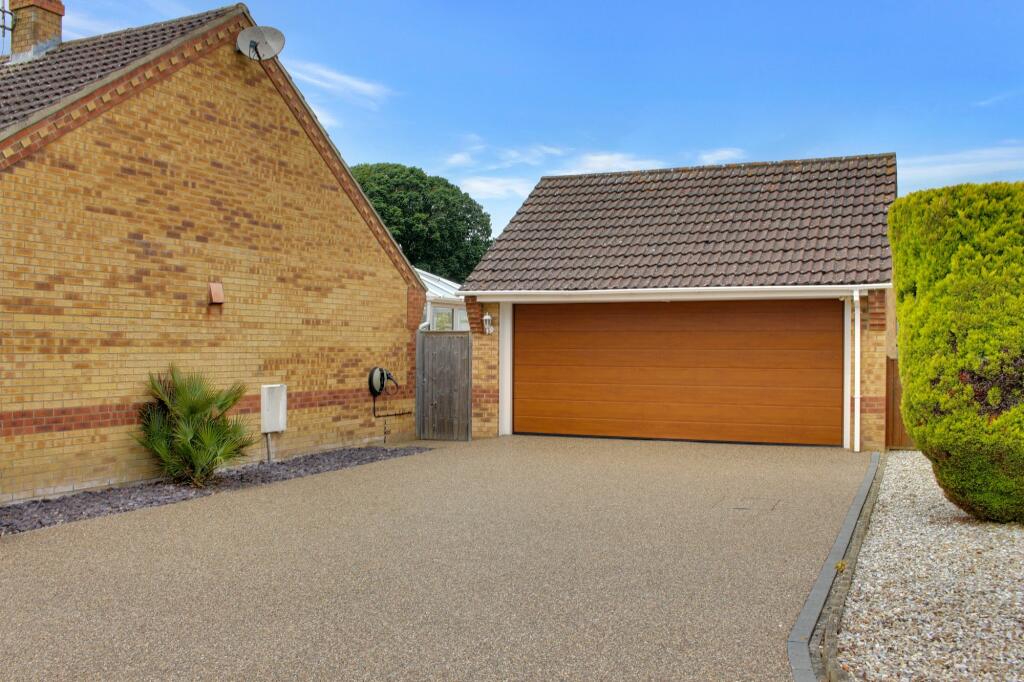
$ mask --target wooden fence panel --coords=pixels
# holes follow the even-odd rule
[[[887,397],[886,420],[886,444],[889,449],[914,449],[915,445],[904,425],[900,409],[902,390],[898,369],[898,360],[889,358],[887,362]]]
[[[472,380],[472,340],[469,332],[435,332],[421,331],[418,336],[417,351],[417,418],[417,434],[419,438],[431,440],[470,440],[472,412],[471,396]]]

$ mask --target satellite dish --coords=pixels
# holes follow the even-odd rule
[[[258,26],[245,29],[238,35],[236,46],[238,50],[249,58],[258,61],[271,60],[281,52],[285,44],[285,39],[283,33],[277,29],[267,26]]]

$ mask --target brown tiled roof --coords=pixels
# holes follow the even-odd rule
[[[244,7],[238,4],[174,20],[78,40],[68,41],[39,57],[23,62],[0,62],[0,132],[26,120],[36,112],[78,92],[204,26]]]
[[[889,282],[892,273],[885,214],[896,195],[896,162],[894,153],[875,155],[542,178],[509,224],[461,288],[465,291],[536,290],[591,290],[747,286],[867,284]]]

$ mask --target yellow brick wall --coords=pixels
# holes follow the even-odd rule
[[[0,422],[0,502],[156,476],[153,458],[133,442],[134,425],[96,418],[107,405],[121,410],[145,399],[145,376],[173,364],[204,372],[219,386],[243,380],[254,397],[263,383],[287,383],[289,388],[288,432],[275,436],[274,452],[282,457],[384,438],[385,424],[371,415],[365,375],[374,364],[389,368],[407,389],[382,407],[389,410],[412,409],[415,329],[422,306],[422,290],[406,282],[259,65],[239,55],[226,43],[0,173],[0,313]],[[76,414],[83,412],[80,425],[11,435],[16,415]],[[412,416],[388,419],[392,439],[413,435]],[[223,282],[226,303],[221,307],[208,306],[208,282]],[[258,411],[247,418],[258,431]],[[251,457],[262,457],[262,445],[252,449]]]
[[[485,438],[498,436],[499,342],[501,320],[498,303],[479,304],[471,297],[467,302],[467,314],[469,318],[472,332],[472,378],[473,382],[472,391],[473,413],[472,434],[474,438]],[[482,317],[486,312],[491,315],[494,332],[489,335],[483,332]]]
[[[886,300],[885,293],[873,291],[862,296],[861,305],[861,448],[866,451],[886,449],[886,415],[885,411],[886,393],[887,329]],[[853,332],[853,310],[851,306],[851,336]],[[852,354],[853,342],[851,338],[850,347]],[[851,374],[853,370],[853,362],[851,357]]]

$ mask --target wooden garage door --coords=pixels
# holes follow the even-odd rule
[[[837,300],[804,300],[796,301],[760,301],[519,305],[514,306],[513,425],[515,432],[528,433],[755,442],[841,445],[842,439],[842,303]]]

